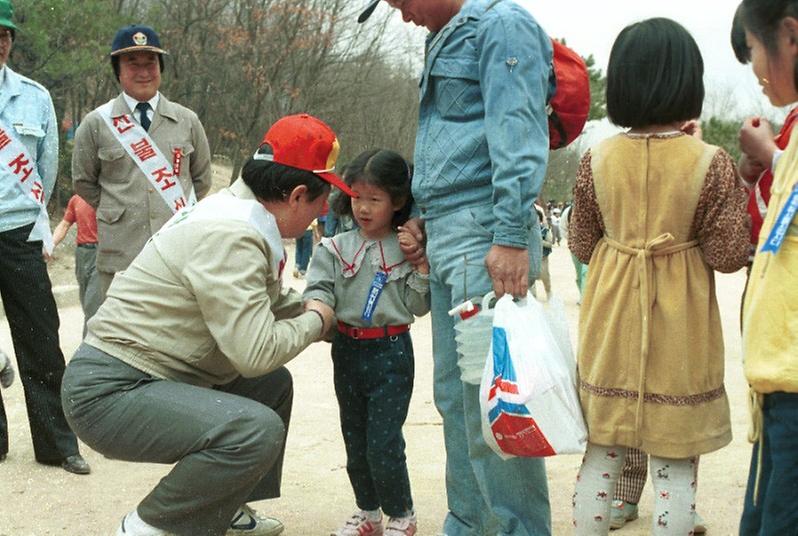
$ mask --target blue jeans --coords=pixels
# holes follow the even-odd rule
[[[446,482],[449,512],[445,520],[443,531],[447,536],[487,536],[502,535],[527,536],[550,535],[551,525],[545,468],[543,459],[515,458],[504,461],[489,448],[482,437],[479,401],[479,386],[461,382],[458,366],[453,318],[448,315],[448,309],[464,300],[464,291],[470,297],[482,296],[493,288],[483,260],[492,244],[494,219],[490,205],[469,208],[428,220],[425,225],[428,236],[427,249],[431,267],[430,285],[431,289],[434,368],[434,395],[436,406],[443,419],[445,448],[447,453]],[[530,279],[539,271],[541,250],[539,230],[536,223],[530,231]]]
[[[312,253],[313,243],[313,234],[312,230],[306,230],[303,235],[296,239],[295,264],[295,268],[303,275],[307,270]]]
[[[798,536],[798,511],[795,507],[795,498],[798,494],[798,394],[779,392],[770,394],[764,396],[762,441],[754,445],[752,455],[744,508],[740,525],[740,536]],[[758,494],[754,505],[754,490],[756,483],[760,447],[762,447]]]

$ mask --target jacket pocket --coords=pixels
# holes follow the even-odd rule
[[[112,258],[117,259],[125,254],[126,244],[130,243],[129,228],[122,224],[122,217],[126,210],[125,206],[101,206],[96,210],[98,239],[99,244],[98,251],[97,268],[107,272],[113,272],[120,268],[110,268],[105,261]]]
[[[469,58],[454,58],[438,57],[430,70],[430,81],[434,89],[436,106],[439,113],[444,119],[455,118],[459,120],[467,119],[481,113],[481,95],[479,81],[479,65],[476,60]]]
[[[25,146],[29,156],[35,158],[38,152],[38,145],[41,139],[45,137],[45,132],[40,126],[36,125],[21,123],[13,124],[13,127],[19,139]]]
[[[127,152],[121,147],[100,147],[97,154],[100,161],[101,168],[100,173],[100,181],[123,182],[128,182],[131,171],[131,166],[126,160]]]
[[[107,224],[113,224],[117,222],[122,216],[125,211],[126,207],[122,206],[113,206],[109,207],[99,207],[96,214],[97,216],[97,220]]]

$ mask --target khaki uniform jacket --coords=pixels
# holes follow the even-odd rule
[[[715,451],[731,441],[730,413],[724,382],[724,347],[713,270],[735,271],[746,264],[748,221],[745,211],[745,192],[735,187],[736,179],[733,163],[727,153],[687,135],[642,137],[619,135],[600,143],[589,152],[590,170],[580,169],[580,175],[592,174],[592,184],[581,181],[576,189],[570,237],[593,233],[582,226],[588,209],[584,197],[595,195],[596,206],[592,219],[600,220],[603,230],[589,258],[589,273],[579,319],[578,375],[580,397],[589,432],[589,441],[599,445],[636,447],[655,456],[680,459]]]
[[[204,219],[199,222],[168,226],[154,235],[128,269],[116,275],[105,302],[89,323],[85,342],[152,376],[203,386],[227,384],[238,376],[251,377],[263,375],[287,363],[320,335],[321,321],[317,314],[303,311],[301,296],[294,290],[282,288],[280,276],[271,269],[272,252],[263,236],[249,222],[230,219],[221,214],[218,219]],[[241,180],[205,200],[210,203],[217,196],[234,196],[241,199],[255,200],[251,190]]]
[[[124,270],[141,250],[146,242],[172,215],[171,210],[130,157],[95,109],[85,117],[77,130],[72,159],[73,190],[97,210],[98,227],[97,270],[112,274]],[[190,110],[165,98],[161,94],[148,132],[166,158],[171,160],[174,149],[179,148],[183,154],[180,173],[180,182],[186,195],[193,189],[200,200],[211,187],[210,151],[204,130],[196,114]],[[131,114],[121,93],[113,102],[112,115]]]

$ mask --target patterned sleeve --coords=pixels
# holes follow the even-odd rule
[[[711,162],[698,203],[693,223],[692,235],[697,237],[705,260],[713,270],[725,273],[735,272],[747,264],[750,245],[750,218],[747,212],[748,194],[744,188],[738,185],[736,180],[737,172],[731,156],[720,148]]]
[[[573,191],[573,205],[570,212],[570,220],[568,224],[569,249],[582,263],[588,263],[595,247],[604,234],[603,223],[595,192],[592,171],[592,158],[589,150],[582,158],[577,172],[576,181]]]

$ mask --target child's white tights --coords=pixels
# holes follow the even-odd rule
[[[610,509],[616,484],[622,469],[627,447],[603,447],[589,443],[578,475],[573,499],[574,533],[578,536],[607,535],[609,531]],[[652,536],[688,536],[693,534],[695,509],[696,479],[696,458],[682,459],[669,459],[650,456],[650,473],[654,485],[655,499]]]

